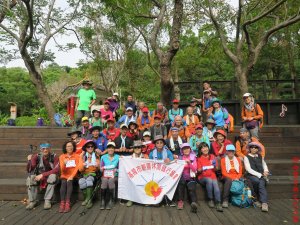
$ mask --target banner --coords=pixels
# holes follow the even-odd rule
[[[179,160],[170,164],[166,164],[160,160],[140,159],[136,159],[129,157],[120,158],[119,165],[118,192],[118,198],[128,200],[142,204],[156,204],[160,203],[163,199],[165,194],[171,201],[181,176],[183,169],[184,169],[185,161]]]

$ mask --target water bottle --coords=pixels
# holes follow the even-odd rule
[[[249,187],[247,191],[248,198],[251,198],[252,196],[251,189]]]

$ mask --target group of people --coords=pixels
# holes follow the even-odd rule
[[[73,190],[73,185],[77,182],[84,195],[83,205],[90,209],[93,205],[93,193],[96,183],[100,180],[100,209],[111,209],[117,199],[118,167],[120,157],[128,157],[161,160],[166,163],[176,160],[184,160],[186,163],[173,199],[169,200],[169,204],[183,210],[186,190],[190,201],[192,211],[196,213],[198,206],[196,192],[198,182],[206,189],[209,207],[221,212],[230,205],[230,189],[234,180],[245,178],[249,182],[253,197],[255,206],[260,207],[264,212],[268,212],[268,202],[266,188],[269,173],[268,168],[264,160],[266,153],[265,148],[259,140],[259,129],[263,116],[263,112],[250,93],[243,94],[244,104],[242,108],[241,117],[244,123],[239,135],[234,144],[227,138],[231,121],[230,115],[217,97],[218,93],[210,87],[209,82],[203,82],[204,93],[201,99],[193,98],[184,115],[177,99],[173,100],[172,108],[168,110],[161,102],[157,103],[157,108],[151,112],[142,101],[137,107],[131,94],[124,106],[125,114],[118,118],[117,111],[119,107],[117,93],[104,101],[104,108],[99,111],[94,109],[90,116],[90,108],[96,102],[96,97],[91,88],[91,82],[83,82],[84,88],[79,91],[77,106],[78,111],[76,124],[68,134],[70,138],[63,146],[61,155],[59,156],[51,152],[51,145],[45,142],[40,145],[40,153],[28,156],[27,170],[29,175],[27,181],[29,203],[26,208],[31,210],[38,204],[37,195],[39,187],[46,188],[44,209],[50,209],[55,186],[60,180],[60,200],[59,213],[68,213],[71,209],[71,197]],[[129,201],[125,204],[129,207],[134,203]],[[223,190],[220,190],[219,182],[223,183]]]

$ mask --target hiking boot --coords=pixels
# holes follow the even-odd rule
[[[66,213],[70,212],[71,208],[70,200],[66,200],[65,204],[64,213]]]
[[[111,210],[113,206],[114,192],[116,190],[112,189],[109,189],[106,194],[108,199],[108,204],[107,202],[106,208],[107,210]]]
[[[86,205],[89,210],[93,205],[92,200],[92,196],[93,188],[87,188],[87,192],[86,197],[87,195],[86,200],[87,198],[87,204]]]
[[[209,200],[208,202],[208,206],[211,208],[214,208],[215,206],[214,201],[213,200]]]
[[[51,209],[52,206],[50,200],[45,200],[44,205],[44,209],[46,210]]]
[[[216,210],[219,212],[223,212],[223,209],[221,203],[217,203],[216,206]]]
[[[222,207],[224,208],[228,208],[228,201],[223,201]]]
[[[260,208],[262,207],[262,204],[258,201],[256,201],[253,203],[255,207]]]
[[[82,192],[83,192],[84,200],[81,205],[83,206],[87,206],[86,205],[88,201],[87,194],[87,189],[83,189]]]
[[[29,203],[26,207],[27,210],[31,210],[37,206],[37,201],[33,201]]]
[[[268,204],[266,203],[262,203],[262,212],[268,212]]]
[[[59,209],[59,213],[63,213],[65,208],[65,201],[61,201],[60,204]]]
[[[193,213],[197,213],[197,207],[198,207],[196,202],[192,202],[191,205],[191,212]]]
[[[127,207],[131,207],[133,204],[133,202],[132,201],[128,201],[126,205]]]
[[[181,199],[179,202],[178,200],[177,208],[178,210],[182,210],[184,205],[184,203]]]
[[[105,189],[101,189],[100,202],[100,210],[104,210],[105,208],[105,196],[106,190]]]

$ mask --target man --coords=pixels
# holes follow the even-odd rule
[[[153,125],[153,121],[149,114],[149,111],[147,107],[144,107],[142,110],[142,115],[137,118],[138,129],[142,132],[146,131],[144,130],[149,130],[152,125]]]
[[[181,115],[179,116],[183,117],[183,110],[179,108],[179,100],[175,99],[174,98],[172,107],[169,111],[168,114],[170,123],[173,124],[175,120],[175,118],[177,115]]]
[[[79,155],[82,153],[82,148],[86,141],[85,139],[81,138],[82,133],[78,128],[77,130],[74,126],[68,134],[68,137],[70,137],[70,139],[76,143],[76,151],[75,153]]]
[[[181,138],[179,135],[179,129],[177,127],[173,127],[170,129],[171,135],[171,137],[170,138],[166,140],[166,145],[171,151],[175,157],[175,158],[180,155],[180,146],[184,143],[186,143],[186,140]]]
[[[157,108],[153,111],[153,118],[158,115],[161,117],[161,120],[164,125],[166,125],[168,122],[168,110],[164,106],[162,102],[158,102],[157,104]]]
[[[155,148],[151,151],[149,155],[149,159],[163,160],[165,163],[169,163],[174,160],[173,154],[172,153],[167,147],[162,135],[159,135],[154,138],[153,143],[155,144]]]
[[[127,102],[125,104],[125,109],[127,110],[128,107],[132,108],[134,114],[136,113],[137,109],[137,107],[134,101],[133,102],[133,97],[130,93],[127,98]]]
[[[56,182],[59,171],[59,159],[57,155],[51,152],[51,145],[48,143],[40,144],[40,153],[38,154],[28,155],[27,158],[28,159],[27,168],[28,176],[26,182],[27,187],[29,204],[27,205],[26,209],[29,210],[33,209],[38,203],[38,187],[43,188],[47,188],[44,197],[45,202],[44,203],[44,209],[46,210],[51,208],[51,200],[53,196]]]
[[[249,131],[245,128],[241,128],[240,131],[239,137],[237,139],[235,144],[236,148],[236,156],[237,156],[243,161],[245,156],[248,154],[247,149],[247,145],[251,142],[259,143],[261,146],[261,155],[264,159],[265,157],[265,150],[264,146],[260,143],[258,139],[254,137],[250,137],[250,135]]]
[[[209,91],[210,92],[212,97],[217,97],[218,96],[218,92],[217,91],[212,89],[209,82],[208,81],[204,81],[203,84],[203,93],[205,91]]]
[[[116,148],[115,151],[118,155],[122,155],[126,156],[131,155],[133,151],[132,147],[133,145],[133,141],[126,135],[128,130],[128,128],[126,124],[122,124],[120,128],[121,130],[121,135],[115,139]]]
[[[126,124],[124,125],[128,126],[130,122],[135,121],[136,121],[136,117],[133,114],[133,109],[132,107],[128,107],[126,110],[126,115],[123,115],[118,121],[118,127],[122,124]]]
[[[161,124],[161,119],[162,119],[160,115],[158,114],[157,113],[154,117],[154,125],[150,127],[151,137],[154,138],[155,136],[162,135],[165,140],[167,139],[167,130],[166,126],[162,123]]]
[[[95,150],[98,155],[101,156],[107,153],[107,151],[106,150],[108,141],[106,137],[101,131],[101,127],[97,126],[90,128],[90,132],[92,135],[92,139],[95,144],[96,144],[96,148]]]
[[[91,139],[91,135],[89,131],[89,130],[91,127],[90,123],[89,122],[89,118],[87,117],[83,117],[82,120],[81,127],[79,129],[81,132],[82,139],[83,137],[85,140],[89,140]]]
[[[80,120],[81,122],[82,117],[86,116],[89,117],[90,115],[90,111],[91,107],[96,101],[96,95],[93,89],[91,89],[92,83],[91,81],[85,80],[82,83],[83,87],[78,91],[76,103],[75,108],[77,111],[77,115],[76,122],[77,128],[80,124]]]
[[[201,106],[198,107],[197,105],[198,101],[194,98],[190,101],[190,107],[192,108],[193,112],[194,115],[198,117],[199,121],[203,120],[202,119],[201,116],[202,118],[201,110]]]

